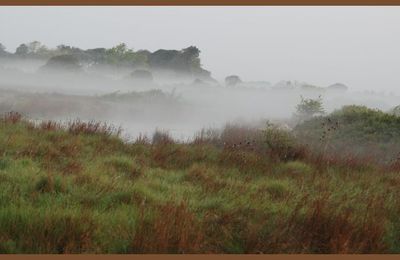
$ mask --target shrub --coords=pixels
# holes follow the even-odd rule
[[[322,105],[322,98],[318,96],[318,99],[310,99],[312,98],[306,99],[301,96],[301,102],[297,105],[296,109],[297,111],[296,116],[301,120],[306,120],[310,119],[316,115],[322,115],[325,113],[324,109]]]
[[[225,82],[226,86],[228,86],[232,87],[237,85],[241,83],[242,83],[242,81],[239,76],[235,75],[230,75],[225,78]]]
[[[60,56],[55,56],[50,58],[46,64],[41,67],[40,66],[40,71],[61,71],[77,73],[82,71],[82,69],[77,58],[72,55],[58,55]]]
[[[170,144],[174,143],[174,141],[170,135],[168,131],[159,130],[157,129],[154,133],[152,137],[152,144],[155,145]]]
[[[273,158],[285,161],[294,160],[304,158],[305,154],[305,147],[299,145],[296,140],[292,133],[287,130],[281,129],[275,125],[267,123],[267,127],[264,131],[264,140],[267,145],[269,149],[269,155]]]
[[[344,153],[359,157],[372,157],[379,158],[380,164],[387,163],[397,155],[400,151],[399,147],[400,141],[400,117],[375,109],[371,109],[367,107],[351,105],[352,106],[345,106],[327,116],[314,118],[298,125],[294,128],[294,132],[299,140],[306,143],[318,152],[329,155],[343,156]],[[378,163],[376,159],[374,162]]]

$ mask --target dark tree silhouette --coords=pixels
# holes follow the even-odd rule
[[[235,75],[230,75],[232,76],[228,76],[225,78],[225,82],[226,86],[236,86],[238,84],[242,83],[242,81],[239,76]]]
[[[58,55],[60,56],[55,56],[49,59],[47,63],[39,69],[42,71],[60,71],[73,72],[77,72],[81,71],[81,67],[77,58],[71,55]]]
[[[15,52],[16,55],[23,57],[27,56],[29,53],[29,49],[27,45],[25,44],[21,44],[20,46],[19,44],[19,48],[18,46]]]

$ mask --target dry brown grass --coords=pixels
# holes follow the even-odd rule
[[[157,208],[157,212],[154,220],[148,221],[145,217],[145,210],[143,206],[141,209],[139,220],[130,251],[133,253],[198,253],[203,252],[203,248],[205,243],[204,238],[205,238],[201,227],[195,216],[189,211],[185,203],[182,202],[181,204],[177,205],[170,204],[162,205]]]
[[[77,119],[67,123],[67,128],[70,133],[75,134],[99,134],[107,136],[116,135],[114,136],[118,136],[122,133],[122,128],[111,125],[110,124],[93,121],[89,121],[87,122]]]
[[[5,113],[2,119],[4,121],[2,122],[8,123],[15,124],[21,121],[23,117],[19,112],[11,111],[12,112]]]

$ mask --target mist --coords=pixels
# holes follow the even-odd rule
[[[177,139],[187,140],[203,128],[219,128],[230,122],[242,122],[262,127],[268,119],[288,127],[293,127],[293,115],[302,97],[311,98],[321,97],[327,113],[351,104],[363,105],[387,111],[398,105],[400,79],[395,72],[399,66],[400,54],[400,7],[189,7],[0,7],[0,24],[1,42],[9,55],[0,56],[0,113],[15,110],[35,120],[69,120],[74,118],[105,121],[122,126],[128,138],[134,138],[140,134],[150,135],[157,129],[167,130]],[[46,48],[53,49],[62,44],[84,49],[111,48],[122,42],[135,51],[180,50],[188,46],[196,46],[200,48],[199,68],[210,74],[205,79],[190,73],[178,75],[167,67],[150,68],[153,80],[143,81],[132,79],[131,74],[136,68],[125,66],[106,66],[93,68],[90,64],[82,64],[82,72],[74,73],[64,70],[42,73],[41,68],[47,64],[50,58],[12,57],[20,44],[35,41],[45,42]],[[241,83],[229,87],[224,78],[230,75],[239,75]],[[347,86],[346,90],[336,90],[328,87],[336,83]]]
[[[225,82],[207,82],[188,77],[175,77],[153,70],[154,80],[150,82],[137,81],[129,77],[130,70],[124,69],[102,69],[101,71],[87,70],[81,73],[74,73],[67,71],[55,71],[44,73],[39,68],[44,65],[45,61],[25,59],[11,61],[5,58],[0,64],[0,112],[17,111],[34,120],[47,120],[66,121],[75,119],[103,121],[122,127],[126,138],[133,139],[142,134],[149,136],[157,129],[167,131],[175,138],[181,140],[189,140],[199,131],[204,128],[221,128],[227,123],[242,123],[262,128],[268,120],[293,128],[292,119],[301,98],[322,98],[327,113],[346,105],[358,104],[387,111],[398,104],[399,97],[395,95],[368,91],[361,92],[350,89],[344,90],[331,89],[326,86],[315,86],[305,82],[296,81],[262,82],[241,82],[234,86],[227,86]]]
[[[221,82],[229,74],[239,74],[245,81],[264,80],[275,82],[282,80],[296,80],[310,82],[319,85],[327,85],[342,81],[356,90],[398,91],[400,81],[396,74],[400,58],[400,51],[398,47],[400,43],[400,7],[385,7],[380,7],[0,7],[0,30],[3,43],[9,51],[14,51],[18,44],[37,40],[54,47],[62,43],[84,48],[111,47],[123,41],[136,50],[145,49],[153,51],[159,49],[180,49],[185,46],[194,45],[202,49],[202,64],[213,72],[213,76]]]

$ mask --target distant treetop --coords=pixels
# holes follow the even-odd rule
[[[235,75],[230,75],[225,78],[225,82],[226,86],[230,86],[230,87],[238,85],[238,84],[242,83],[242,81],[239,76]]]
[[[62,55],[51,57],[45,65],[41,67],[41,71],[48,71],[61,70],[71,72],[78,72],[82,69],[77,58],[72,55]]]
[[[102,66],[123,67],[135,69],[145,69],[151,71],[155,69],[166,70],[170,70],[177,74],[188,75],[204,80],[209,81],[213,80],[210,72],[202,68],[200,57],[200,50],[195,46],[190,46],[181,50],[166,50],[162,49],[152,52],[145,50],[141,50],[135,51],[124,43],[117,44],[116,46],[109,48],[95,48],[86,50],[75,47],[62,44],[54,48],[49,48],[36,40],[32,42],[20,44],[11,56],[17,58],[45,59],[50,61],[54,57],[65,55],[69,55],[77,59],[78,63],[87,67]],[[0,47],[0,55],[5,52],[5,48],[2,44]]]
[[[336,83],[334,84],[333,84],[327,87],[328,89],[333,90],[337,90],[344,91],[348,90],[348,87],[344,84],[340,83]]]

